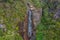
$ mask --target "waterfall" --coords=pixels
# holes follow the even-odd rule
[[[31,37],[32,35],[32,26],[33,28],[32,23],[32,11],[30,10],[28,10],[28,36]]]

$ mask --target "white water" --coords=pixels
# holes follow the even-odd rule
[[[32,11],[30,9],[28,12],[28,36],[31,37],[32,35]]]

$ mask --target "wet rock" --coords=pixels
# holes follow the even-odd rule
[[[28,3],[28,8],[32,11],[33,19],[34,26],[38,26],[36,25],[40,23],[40,21],[42,14],[42,8],[37,9],[34,5],[30,3],[29,5]]]
[[[42,15],[42,8],[36,9],[32,4],[31,5],[28,4],[30,6],[28,8],[27,11],[29,11],[29,12],[26,12],[30,14],[25,16],[24,21],[23,22],[19,22],[18,25],[19,26],[19,31],[23,39],[23,40],[36,40],[36,27],[38,23],[40,23],[40,20]],[[32,29],[30,29],[30,30],[28,29],[28,27],[30,28],[31,26],[29,23],[30,27],[28,26],[28,21],[33,22],[31,23],[33,26],[32,26]],[[28,30],[29,30],[29,33],[33,32],[32,33],[31,36],[28,34]],[[32,17],[31,16],[29,17],[29,15],[31,15],[32,12]],[[32,19],[30,20],[30,17],[31,17]],[[31,10],[30,12],[29,10]],[[28,19],[29,19],[29,20]],[[32,30],[32,31],[31,30]]]

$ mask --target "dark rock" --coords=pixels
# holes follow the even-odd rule
[[[60,9],[57,9],[57,11],[55,15],[54,16],[55,20],[56,19],[60,18]]]

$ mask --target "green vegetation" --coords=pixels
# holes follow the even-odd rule
[[[0,6],[0,24],[4,24],[5,28],[0,29],[0,40],[22,40],[21,36],[18,34],[18,27],[16,27],[17,24],[19,21],[23,21],[24,20],[24,17],[26,13],[26,5],[24,4],[24,1],[21,0],[15,0],[15,1],[14,0],[8,0],[0,3],[1,6]],[[49,13],[48,9],[49,10],[49,7],[51,8],[52,7],[53,8],[53,3],[49,3],[48,5],[46,2],[44,2],[43,1],[41,2],[39,0],[30,0],[31,3],[33,4],[36,8],[43,8],[43,15],[42,15],[41,23],[40,24],[38,24],[38,26],[37,26],[37,30],[36,30],[36,38],[37,38],[37,40],[60,40],[60,19],[56,20],[53,18],[54,13],[52,12]],[[48,7],[48,6],[50,6]],[[5,30],[7,30],[5,31]]]
[[[55,11],[52,12],[49,12],[49,7],[51,8],[54,8],[54,6],[52,6],[53,4],[52,2],[44,5],[44,6],[41,7],[43,8],[43,15],[42,15],[41,23],[37,26],[37,29],[38,31],[37,31],[37,37],[38,39],[37,40],[59,40],[60,38],[59,36],[60,36],[59,32],[60,33],[60,20],[58,19],[58,20],[54,19],[54,17],[53,17],[55,13],[54,13]],[[50,5],[49,7],[45,5]],[[40,33],[40,36],[39,33]],[[44,3],[43,3],[44,4]],[[52,3],[52,4],[51,4]],[[42,34],[41,34],[42,33]],[[41,35],[42,35],[42,36]],[[41,39],[42,38],[42,39]]]
[[[23,21],[24,20],[24,16],[26,12],[26,9],[25,4],[24,4],[19,0],[15,1],[11,0],[7,0],[6,3],[5,1],[3,5],[3,1],[0,5],[2,5],[0,8],[0,24],[3,24],[7,27],[5,29],[7,30],[5,31],[0,30],[0,40],[22,40],[22,39],[18,33],[17,29],[18,31],[18,28],[16,26],[19,21]],[[4,7],[4,5],[5,5],[5,6]]]

